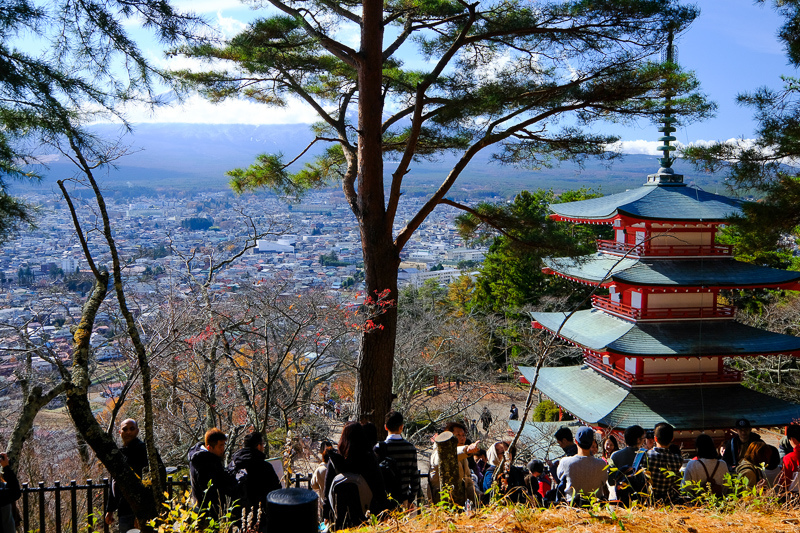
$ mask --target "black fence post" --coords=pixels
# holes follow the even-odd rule
[[[109,533],[109,525],[105,521],[105,511],[108,507],[109,496],[110,492],[110,485],[109,478],[105,477],[103,480],[103,491],[102,500],[103,504],[100,512],[100,516],[104,533]]]
[[[22,503],[23,525],[23,531],[30,531],[29,510],[28,490],[29,491],[28,483],[23,483],[22,486],[23,493],[22,494]]]
[[[70,483],[71,523],[72,521],[72,533],[78,533],[78,522],[77,499],[76,480],[71,480]],[[29,531],[27,528],[25,531]]]
[[[93,496],[92,491],[93,483],[92,479],[86,479],[87,491],[87,526],[90,524],[89,519],[90,521],[93,515]]]
[[[39,520],[39,533],[46,533],[45,514],[45,482],[39,482],[38,485],[39,494],[38,492]]]
[[[61,504],[61,481],[54,481],[54,488],[55,496],[54,494],[55,508],[55,527],[56,533],[61,533],[62,529]]]
[[[172,477],[171,475],[167,477],[167,496],[169,500],[171,500],[173,496],[173,475]]]

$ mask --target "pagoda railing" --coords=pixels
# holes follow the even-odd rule
[[[737,383],[742,381],[742,371],[725,368],[721,371],[705,372],[683,372],[646,374],[638,376],[623,369],[616,368],[603,362],[599,356],[591,353],[584,353],[585,360],[597,370],[632,386],[640,385],[673,385],[703,383]]]
[[[597,239],[597,251],[618,255],[627,255],[631,257],[643,257],[647,256],[666,257],[686,257],[699,256],[703,257],[732,256],[732,246],[719,244],[707,245],[653,245],[649,243],[633,244],[608,240]]]
[[[637,320],[671,320],[705,318],[732,318],[735,313],[735,308],[731,306],[703,307],[650,308],[644,309],[636,308],[613,301],[609,298],[595,295],[591,297],[593,308],[599,309],[619,317]]]

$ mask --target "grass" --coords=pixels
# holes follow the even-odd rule
[[[347,531],[363,533],[401,532],[406,533],[494,532],[511,533],[543,533],[547,532],[594,533],[622,532],[631,533],[676,532],[687,533],[736,532],[797,532],[800,528],[800,510],[783,507],[767,511],[738,510],[724,513],[717,510],[694,507],[636,507],[630,510],[606,505],[588,509],[561,507],[546,509],[538,509],[523,505],[494,505],[469,514],[452,512],[445,509],[427,508],[415,516],[396,514],[387,520],[373,525],[365,526]]]

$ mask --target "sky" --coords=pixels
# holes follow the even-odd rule
[[[675,134],[680,144],[753,137],[755,125],[752,119],[752,111],[735,103],[736,95],[765,86],[781,88],[781,75],[797,75],[796,71],[788,64],[783,48],[776,35],[782,20],[770,6],[770,2],[756,5],[752,0],[696,0],[702,14],[677,41],[679,63],[686,69],[693,70],[700,81],[702,91],[718,104],[716,117],[697,123],[681,125]],[[313,123],[317,117],[310,109],[298,102],[284,109],[274,109],[242,101],[231,101],[213,105],[196,96],[179,106],[160,109],[154,113],[138,109],[128,109],[131,122],[177,122],[264,124]],[[203,15],[228,36],[234,36],[256,14],[236,0],[177,0],[176,5]],[[659,134],[653,125],[644,121],[637,125],[604,125],[601,131],[621,136],[623,152],[659,155],[655,150]],[[185,59],[164,60],[162,51],[154,45],[145,49],[156,63],[173,68],[186,66]],[[355,42],[357,35],[338,37]]]

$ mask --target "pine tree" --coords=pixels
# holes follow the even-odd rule
[[[413,234],[438,205],[466,207],[446,197],[475,156],[489,150],[497,163],[521,163],[534,167],[562,159],[579,159],[587,154],[601,155],[613,137],[594,133],[589,127],[597,121],[656,116],[662,107],[657,98],[666,88],[672,91],[674,112],[685,115],[705,115],[712,108],[696,90],[696,80],[673,64],[650,61],[664,47],[670,29],[681,33],[697,15],[697,9],[670,1],[637,0],[495,1],[484,5],[453,0],[413,1],[404,0],[331,2],[326,0],[268,0],[266,14],[223,46],[183,47],[175,52],[215,64],[209,72],[183,71],[174,73],[209,99],[245,98],[271,106],[282,106],[294,98],[311,106],[320,117],[314,142],[329,145],[322,156],[298,171],[279,154],[262,154],[250,168],[231,170],[233,189],[243,191],[268,187],[288,196],[300,195],[309,188],[339,180],[360,229],[367,292],[373,297],[388,289],[391,300],[397,298],[397,272],[401,252]],[[356,407],[358,415],[371,417],[379,427],[390,406],[397,314],[394,308],[376,318],[377,327],[362,334],[357,367]],[[395,231],[396,220],[402,208],[403,182],[419,158],[435,158],[443,154],[456,154],[455,165],[443,169],[439,189]],[[398,162],[384,183],[384,156]]]

